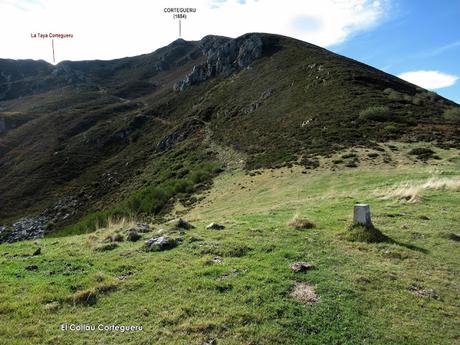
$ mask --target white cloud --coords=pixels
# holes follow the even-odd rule
[[[428,89],[438,89],[448,87],[454,85],[459,78],[457,76],[451,75],[437,71],[430,71],[422,70],[420,71],[412,71],[403,73],[397,76],[402,79],[422,87]]]
[[[29,58],[51,60],[51,42],[47,40],[37,40],[30,37],[30,33],[41,32],[73,33],[75,38],[64,40],[55,40],[56,56],[57,60],[106,59],[136,55],[150,52],[169,43],[178,37],[178,23],[172,19],[172,15],[163,13],[164,7],[196,7],[198,11],[182,21],[183,38],[189,40],[197,40],[208,34],[215,34],[235,37],[248,32],[264,32],[281,34],[293,37],[326,47],[343,42],[354,33],[371,28],[381,22],[389,8],[389,0],[211,0],[178,0],[173,3],[169,0],[65,0],[0,0],[0,12],[2,16],[0,23],[0,57],[17,58]]]

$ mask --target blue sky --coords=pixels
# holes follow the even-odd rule
[[[437,92],[446,97],[460,103],[460,9],[460,0],[216,0],[0,0],[0,34],[1,58],[28,59],[42,59],[53,63],[51,39],[33,39],[31,33],[55,33],[72,34],[74,38],[54,40],[56,63],[65,60],[111,59],[148,53],[168,44],[178,38],[178,21],[163,10],[168,7],[194,7],[197,11],[182,22],[182,38],[189,40],[198,40],[209,34],[236,37],[248,32],[265,32],[285,35],[321,46],[343,55],[353,58]]]
[[[411,1],[393,1],[381,23],[370,29],[356,34],[344,42],[328,48],[338,53],[358,60],[395,75],[411,71],[437,71],[454,76],[460,77],[460,0],[413,0]],[[460,103],[460,80],[458,80],[451,86],[433,90],[445,97]]]

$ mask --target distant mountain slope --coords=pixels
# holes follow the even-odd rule
[[[247,34],[235,39],[210,35],[197,42],[176,41],[150,54],[109,61],[63,62],[55,66],[39,61],[0,60],[0,171],[0,224],[28,214],[44,214],[55,226],[73,222],[90,212],[107,208],[131,199],[130,211],[160,213],[177,197],[187,199],[202,184],[208,183],[220,165],[230,164],[221,157],[229,150],[241,158],[246,168],[274,167],[294,163],[310,168],[318,165],[317,155],[328,155],[337,150],[357,145],[371,146],[386,140],[425,141],[446,147],[460,145],[459,123],[442,116],[446,110],[459,107],[455,103],[381,71],[307,43],[282,36],[263,34]],[[155,186],[165,186],[164,201],[153,210],[140,206]],[[70,198],[69,210],[62,210],[62,203]],[[198,178],[205,169],[208,174]]]

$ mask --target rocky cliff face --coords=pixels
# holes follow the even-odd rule
[[[205,63],[194,66],[191,72],[182,80],[174,84],[174,90],[181,91],[192,85],[197,84],[215,76],[222,75],[228,75],[236,72],[250,65],[255,60],[261,57],[263,53],[263,43],[260,35],[254,34],[248,34],[235,39],[217,36],[207,36],[201,40],[200,47],[207,58]]]

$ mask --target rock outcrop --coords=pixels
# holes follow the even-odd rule
[[[145,241],[145,247],[146,251],[161,251],[171,249],[177,246],[178,245],[178,241],[169,237],[165,236],[160,236],[162,237],[153,238]]]
[[[255,34],[248,34],[235,39],[217,36],[206,36],[201,40],[200,45],[203,52],[207,57],[207,61],[202,64],[194,66],[192,70],[185,78],[174,85],[174,90],[181,91],[192,85],[197,84],[215,76],[222,75],[229,75],[249,66],[255,60],[261,57],[263,52],[263,42],[259,35]]]
[[[23,240],[31,240],[41,238],[44,234],[48,223],[46,218],[42,216],[37,217],[26,217],[19,220],[9,226],[0,226],[0,244],[5,242],[10,243]]]

